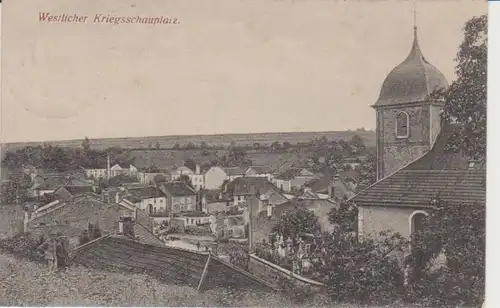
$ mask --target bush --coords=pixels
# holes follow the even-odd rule
[[[44,257],[43,252],[38,249],[38,246],[42,244],[45,240],[43,236],[39,237],[34,236],[28,233],[22,233],[24,234],[19,234],[11,238],[1,239],[0,242],[0,249],[6,252],[14,255],[18,257],[24,258],[33,261],[44,261]]]
[[[406,240],[398,234],[394,234],[387,232],[382,232],[377,239],[365,238],[358,242],[356,236],[350,233],[340,234],[336,233],[326,238],[325,251],[319,255],[322,261],[318,266],[317,271],[322,276],[318,276],[327,284],[328,294],[337,301],[376,304],[389,303],[404,296],[404,275],[402,264],[397,257],[403,254],[407,246]]]
[[[229,255],[230,263],[245,270],[246,271],[248,271],[248,264],[250,256],[249,257],[248,248],[245,246],[236,244],[229,247]]]

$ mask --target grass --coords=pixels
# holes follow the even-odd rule
[[[354,308],[359,306],[344,304],[330,304],[326,302],[324,297],[315,297],[311,300],[303,303],[296,303],[289,297],[278,294],[231,291],[227,289],[216,289],[201,293],[190,287],[164,284],[144,275],[137,275],[103,272],[80,267],[74,267],[58,273],[49,273],[46,267],[42,265],[18,259],[5,255],[0,255],[0,306],[143,306],[220,307],[321,307]]]

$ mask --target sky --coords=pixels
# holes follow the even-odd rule
[[[375,128],[375,111],[370,107],[377,100],[382,82],[389,72],[408,55],[413,39],[413,1],[241,0],[140,0],[86,0],[15,0],[2,4],[2,88],[0,141],[5,142],[29,141],[138,136],[344,130],[362,127]],[[417,1],[416,10],[420,46],[425,57],[445,75],[450,83],[454,78],[455,57],[463,37],[462,28],[466,21],[487,12],[487,1],[456,0],[432,1]],[[125,24],[118,25],[92,23],[95,14],[129,17],[137,16],[178,18],[179,23],[166,25]],[[88,17],[88,22],[77,24],[39,22],[40,12],[55,14],[75,14]]]

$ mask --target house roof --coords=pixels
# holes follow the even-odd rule
[[[162,192],[157,188],[153,186],[149,186],[147,187],[143,187],[127,188],[128,192],[141,200],[152,198],[156,198],[164,196]]]
[[[258,174],[268,174],[273,172],[273,168],[271,166],[267,165],[264,165],[260,166],[251,166],[246,170],[252,169]]]
[[[290,180],[296,177],[301,175],[302,171],[306,169],[302,168],[290,168],[279,175],[275,178],[282,180]]]
[[[177,168],[172,172],[175,172],[184,174],[188,174],[195,173],[191,169],[185,166],[181,166]]]
[[[172,182],[162,183],[160,187],[160,190],[169,192],[174,196],[189,196],[196,195],[196,192],[186,184],[183,182],[179,181],[176,181]]]
[[[402,206],[415,206],[422,207],[429,206],[432,199],[438,199],[448,202],[463,204],[470,204],[478,202],[485,203],[486,193],[486,173],[485,166],[480,164],[478,169],[469,169],[468,159],[460,153],[445,150],[447,142],[451,139],[458,127],[454,125],[448,125],[443,128],[431,151],[407,166],[370,186],[352,198],[355,203],[359,205]]]
[[[79,194],[82,193],[90,193],[94,192],[94,187],[90,185],[88,186],[71,186],[67,185],[69,186],[64,186],[65,189],[73,195]]]
[[[235,179],[227,184],[225,191],[233,195],[245,195],[262,194],[266,193],[270,190],[273,190],[279,193],[279,189],[265,178],[263,177],[241,177]]]
[[[228,176],[243,175],[244,173],[244,171],[239,167],[230,167],[226,168],[222,168],[224,171]]]

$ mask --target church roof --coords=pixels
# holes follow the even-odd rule
[[[452,203],[465,204],[484,203],[486,198],[486,170],[484,164],[475,165],[473,169],[469,166],[469,160],[459,153],[446,150],[446,144],[460,127],[453,125],[444,126],[433,147],[428,153],[400,170],[368,187],[351,199],[356,204],[362,206],[413,206],[422,207],[429,206],[432,199],[438,199]]]
[[[426,60],[422,53],[418,41],[416,26],[414,29],[414,41],[410,52],[406,59],[392,70],[386,78],[383,83],[378,100],[373,107],[379,107],[389,105],[426,101],[431,93],[435,90],[441,88],[448,88],[448,83],[443,74],[436,68]]]

